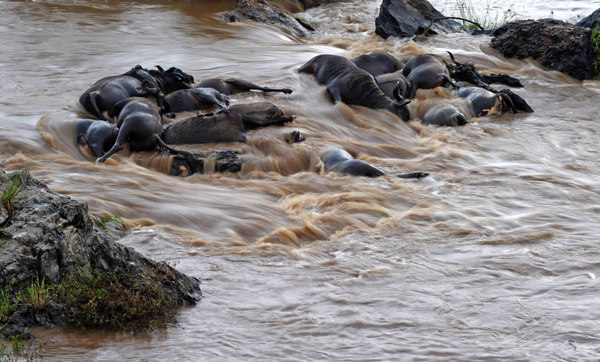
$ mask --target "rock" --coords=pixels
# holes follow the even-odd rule
[[[287,12],[265,0],[241,0],[233,11],[224,15],[225,22],[253,21],[265,24],[281,26],[287,28],[299,37],[306,37],[308,33],[307,29],[302,26],[298,21]]]
[[[0,170],[0,190],[5,190],[12,178],[18,175],[22,181],[21,189],[14,199],[14,214],[2,231],[0,242],[0,290],[11,290],[15,292],[23,290],[35,280],[44,280],[46,284],[58,285],[74,275],[81,275],[82,271],[93,277],[107,275],[126,275],[131,277],[128,287],[134,289],[140,280],[148,280],[161,285],[168,297],[179,305],[194,304],[202,297],[198,279],[184,275],[164,263],[156,263],[136,252],[131,248],[119,244],[107,234],[93,224],[87,208],[87,204],[53,192],[47,186],[33,178],[28,172],[14,173],[10,175]],[[0,326],[4,323],[9,327],[1,333],[11,335],[10,329],[20,331],[23,323],[25,327],[55,325],[62,324],[60,316],[67,306],[51,301],[43,310],[33,310],[29,308],[19,308],[24,312],[14,316],[7,322],[0,317]]]
[[[600,9],[598,9],[595,11],[587,17],[581,20],[575,24],[575,26],[593,29],[598,28],[600,24]]]
[[[380,9],[379,15],[376,19],[376,34],[386,39],[391,36],[402,37],[411,37],[417,34],[422,34],[426,28],[430,26],[432,20],[445,16],[437,10],[426,0],[383,0]],[[446,19],[444,20],[436,21],[427,32],[433,34],[444,33],[454,31],[464,31],[464,28],[456,21]]]
[[[536,60],[549,69],[560,71],[580,80],[594,78],[596,75],[593,63],[596,59],[597,55],[591,40],[591,29],[579,27],[558,20],[548,19],[540,20],[522,20],[509,23],[499,28],[493,33],[494,37],[491,42],[492,47],[506,57],[519,59],[530,58]]]

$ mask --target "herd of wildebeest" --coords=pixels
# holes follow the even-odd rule
[[[161,66],[148,70],[138,65],[123,74],[104,78],[96,82],[80,97],[79,102],[95,119],[81,119],[76,124],[77,142],[83,146],[87,145],[101,163],[128,144],[131,151],[153,150],[194,157],[190,152],[174,149],[171,145],[222,142],[244,142],[246,130],[273,125],[280,126],[292,121],[294,117],[287,115],[276,105],[266,102],[230,105],[229,95],[251,91],[292,93],[292,89],[263,87],[248,81],[234,78],[224,79],[213,78],[194,83],[194,77],[173,66],[165,71]],[[493,74],[480,74],[471,63],[459,63],[450,52],[451,63],[446,63],[442,57],[426,54],[418,55],[405,62],[386,52],[373,52],[350,59],[336,55],[318,55],[299,68],[299,72],[313,75],[318,83],[325,86],[333,101],[388,111],[396,115],[405,122],[412,119],[407,106],[416,95],[418,89],[432,89],[438,87],[450,87],[456,89],[456,96],[467,101],[472,115],[482,116],[490,112],[534,112],[524,100],[509,89],[495,90],[489,84],[502,83],[514,87],[522,86],[518,80],[507,75]],[[322,158],[326,171],[371,177],[383,175],[381,170],[363,161],[355,159],[342,148],[331,148]],[[451,103],[442,103],[430,107],[421,118],[421,123],[438,126],[458,126],[466,124],[469,118]],[[163,117],[175,118],[179,112],[199,112],[195,115],[163,126]],[[397,176],[417,179],[426,176],[422,171]],[[289,139],[293,142],[303,141],[305,137],[295,130]],[[201,113],[216,107],[220,110],[215,112]]]

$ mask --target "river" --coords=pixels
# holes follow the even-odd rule
[[[235,1],[42,1],[0,1],[0,167],[9,170],[25,168],[55,191],[89,203],[89,212],[103,217],[109,213],[123,218],[131,231],[121,242],[155,259],[167,261],[182,272],[201,278],[204,297],[198,306],[182,309],[176,325],[149,333],[82,332],[62,329],[36,330],[47,360],[178,360],[203,361],[276,360],[581,360],[600,356],[600,312],[597,308],[599,288],[600,146],[597,136],[599,81],[579,81],[543,68],[533,61],[504,59],[489,47],[490,37],[451,34],[416,43],[405,39],[382,40],[373,34],[379,0],[354,1],[311,9],[305,14],[321,31],[302,41],[283,29],[255,24],[223,24],[217,14],[233,7]],[[198,80],[215,76],[234,76],[263,84],[295,89],[291,95],[250,93],[233,96],[232,103],[267,100],[298,116],[292,124],[250,131],[247,143],[219,145],[224,149],[239,149],[249,162],[239,175],[211,173],[179,179],[142,164],[143,157],[116,155],[101,166],[75,144],[74,123],[81,116],[77,101],[82,92],[102,77],[123,73],[138,63],[148,68],[177,66]],[[375,50],[387,50],[405,58],[426,52],[444,55],[450,49],[460,61],[472,61],[480,71],[506,73],[520,79],[526,87],[514,90],[535,109],[535,113],[504,114],[474,119],[464,128],[426,127],[417,122],[404,123],[386,112],[330,103],[323,86],[296,70],[313,56],[326,53],[352,56]],[[338,146],[392,174],[423,170],[431,174],[423,180],[354,177],[323,173],[317,153],[327,146]],[[577,19],[600,7],[600,1],[501,2],[500,11],[513,4],[518,17]],[[283,141],[283,134],[297,129],[306,136],[306,142],[290,145]],[[445,1],[436,1],[439,9],[450,5]],[[423,93],[426,98],[440,95],[432,91]]]

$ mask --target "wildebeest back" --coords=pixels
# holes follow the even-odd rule
[[[199,116],[186,119],[172,124],[165,128],[161,137],[166,144],[190,144],[205,143],[228,142],[245,142],[245,130],[241,114],[234,113],[226,113],[222,112],[212,116]]]

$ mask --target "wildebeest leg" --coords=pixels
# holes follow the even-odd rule
[[[292,93],[292,90],[287,88],[270,88],[261,86],[245,80],[234,78],[230,78],[225,80],[226,83],[230,85],[236,90],[240,91],[259,90],[265,92],[281,92],[287,94]]]
[[[225,98],[225,101],[220,100],[213,94],[212,93],[209,97],[204,94],[192,93],[193,97],[201,104],[208,102],[209,102],[218,106],[224,110],[227,111],[229,110],[229,98]]]
[[[108,152],[101,157],[96,161],[99,163],[103,163],[111,156],[115,153],[118,152],[124,148],[124,145],[129,134],[125,135],[125,132],[119,132],[119,134],[115,143]]]
[[[430,174],[426,172],[411,172],[409,173],[396,175],[396,177],[401,178],[407,179],[412,178],[416,178],[418,179],[426,177]]]
[[[282,115],[278,117],[263,117],[257,116],[250,114],[242,114],[242,120],[246,129],[253,129],[261,127],[266,127],[272,125],[282,126],[286,123],[293,121],[294,117],[292,116],[284,116]]]
[[[197,160],[194,154],[188,151],[180,150],[175,149],[166,144],[160,137],[159,135],[156,135],[155,141],[157,145],[158,146],[163,148],[173,153],[181,155],[187,158],[188,162],[193,163]]]
[[[334,83],[327,86],[327,90],[330,95],[335,103],[340,102],[342,102],[341,89],[337,86],[335,85],[335,81]]]
[[[106,118],[99,109],[98,102],[101,102],[101,96],[99,92],[98,91],[94,91],[89,94],[89,98],[92,108],[95,112],[95,114],[93,114],[103,120],[108,121]]]

